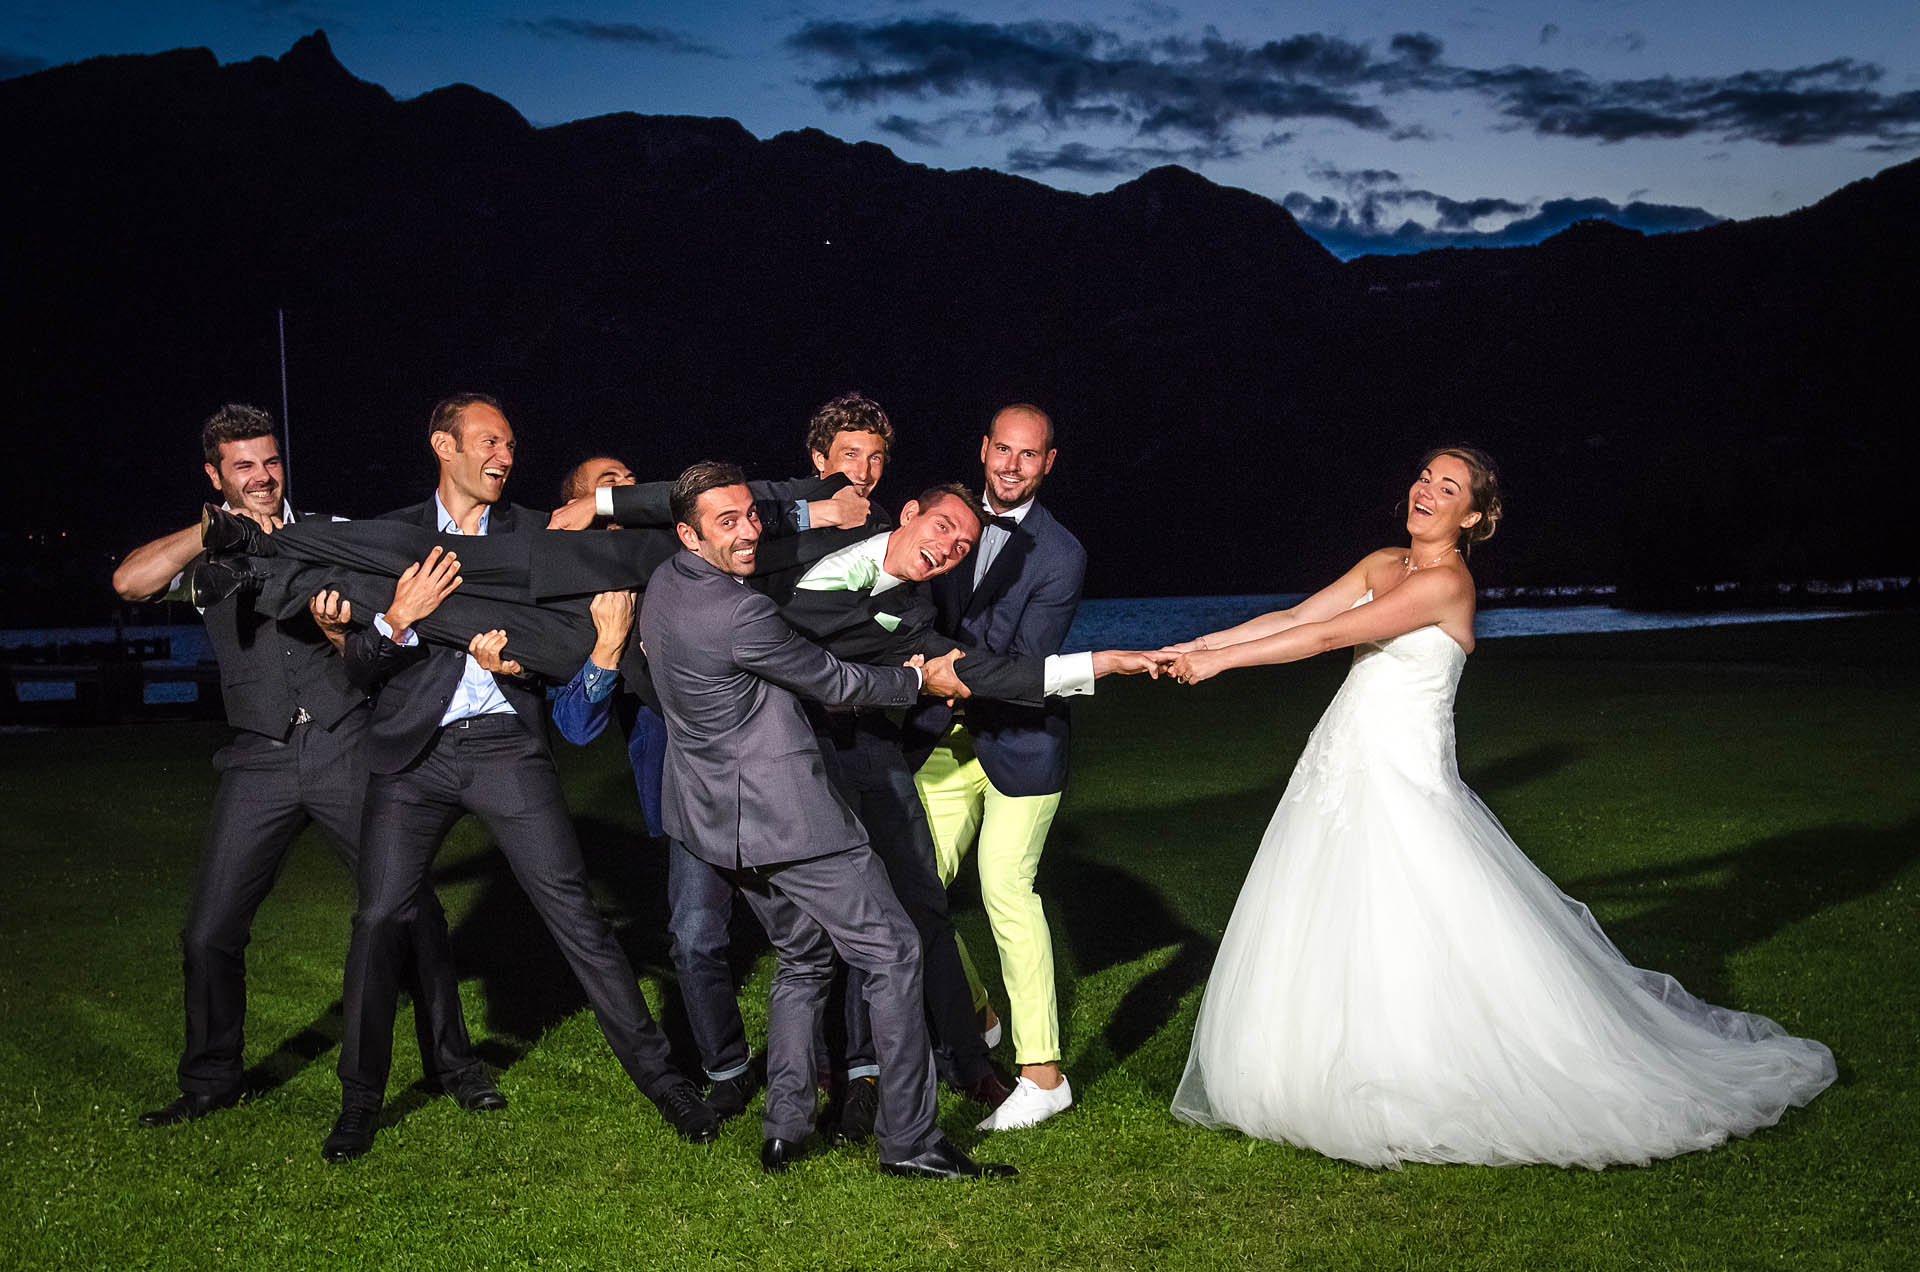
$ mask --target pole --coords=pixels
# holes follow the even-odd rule
[[[291,452],[289,404],[286,362],[286,348],[284,312],[283,308],[277,310],[277,320],[279,347],[280,376],[282,395],[282,432],[283,496],[290,501],[290,490]]]

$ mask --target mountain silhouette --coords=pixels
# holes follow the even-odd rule
[[[1045,498],[1091,548],[1090,595],[1292,590],[1313,585],[1399,533],[1393,507],[1428,443],[1468,439],[1502,460],[1512,517],[1474,563],[1483,584],[1621,581],[1654,598],[1702,581],[1914,572],[1914,540],[1900,506],[1915,447],[1907,366],[1915,327],[1920,163],[1902,164],[1789,215],[1658,236],[1584,222],[1538,245],[1337,261],[1274,202],[1168,166],[1091,197],[988,170],[937,171],[809,129],[758,140],[732,120],[620,114],[536,128],[505,102],[464,84],[402,100],[349,74],[317,31],[280,56],[221,66],[208,50],[99,58],[0,82],[0,160],[15,180],[3,237],[17,480],[0,522],[13,544],[0,623],[103,608],[112,555],[187,521],[202,494],[197,423],[225,399],[281,408],[276,312],[285,311],[292,489],[297,504],[361,517],[420,498],[431,479],[424,420],[438,396],[474,388],[502,397],[521,441],[512,498],[550,506],[565,468],[588,453],[614,452],[644,474],[668,476],[698,457],[734,457],[762,476],[801,471],[803,422],[818,401],[856,386],[886,405],[901,433],[881,497],[896,505],[933,480],[978,478],[978,432],[997,404],[1031,399],[1056,415],[1062,456]]]

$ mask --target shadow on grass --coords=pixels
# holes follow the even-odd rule
[[[452,932],[454,960],[460,978],[478,980],[485,1003],[488,1038],[476,1048],[491,1065],[503,1071],[519,1061],[545,1032],[589,1005],[582,987],[514,874],[505,855],[492,847],[435,876],[437,885],[478,883],[478,893]],[[676,1066],[689,1074],[702,1071],[672,965],[667,920],[667,853],[663,842],[635,834],[627,826],[578,816],[574,822],[592,891],[638,976],[655,978],[662,987],[662,1010],[657,1020],[668,1036]],[[765,938],[745,907],[737,904],[731,929],[730,958],[737,990],[767,946]]]
[[[1765,839],[1681,866],[1652,867],[1569,881],[1565,891],[1590,905],[1645,903],[1650,890],[1658,890],[1658,901],[1627,918],[1604,925],[1609,935],[1632,962],[1673,975],[1691,992],[1712,1002],[1724,1002],[1732,990],[1727,966],[1738,952],[1766,941],[1793,924],[1878,891],[1920,859],[1920,820],[1918,816],[1892,827],[1867,827],[1852,822],[1813,827]]]

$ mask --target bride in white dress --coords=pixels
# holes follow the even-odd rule
[[[1408,495],[1409,549],[1379,550],[1300,605],[1173,647],[1172,675],[1190,684],[1236,666],[1284,662],[1347,646],[1355,649],[1351,672],[1311,736],[1261,843],[1222,939],[1172,1111],[1179,1119],[1293,1144],[1372,1167],[1406,1162],[1637,1164],[1709,1146],[1772,1124],[1835,1080],[1832,1053],[1765,1018],[1703,1003],[1667,975],[1632,967],[1581,904],[1565,895],[1531,863],[1457,773],[1451,703],[1473,639],[1475,592],[1463,553],[1490,533],[1501,509],[1493,469],[1478,452],[1453,447],[1430,454]]]

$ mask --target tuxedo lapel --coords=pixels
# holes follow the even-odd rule
[[[1012,529],[1007,543],[1002,547],[984,576],[968,598],[963,612],[965,620],[974,618],[1002,595],[1014,579],[1018,577],[1025,559],[1033,549],[1035,541],[1023,522]],[[1029,518],[1039,511],[1036,507],[1029,514]]]

